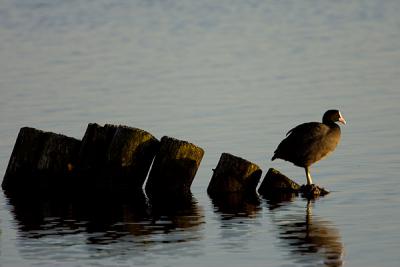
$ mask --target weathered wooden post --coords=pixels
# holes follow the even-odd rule
[[[81,175],[99,175],[104,174],[106,170],[107,160],[108,151],[112,140],[118,127],[119,126],[107,124],[102,126],[95,123],[89,123],[87,127],[86,131],[82,140],[82,145],[80,149],[79,156],[79,171]]]
[[[159,141],[151,134],[141,129],[124,126],[119,126],[107,124],[103,127],[96,124],[89,124],[82,142],[82,147],[80,153],[80,167],[85,178],[91,183],[96,184],[101,184],[104,186],[109,186],[115,189],[126,189],[130,190],[137,189],[141,189],[145,180],[153,159],[159,147]]]
[[[159,148],[159,141],[151,134],[141,129],[124,126],[119,126],[111,142],[108,154],[109,171],[112,178],[112,185],[117,187],[142,188],[144,182],[146,178],[152,162]]]
[[[262,171],[257,165],[242,158],[226,153],[222,153],[220,159],[211,179],[211,180],[207,189],[208,194],[212,197],[218,196],[222,193],[255,193],[257,185],[261,177]]]
[[[188,142],[165,136],[161,140],[160,149],[154,160],[145,188],[147,194],[151,196],[157,194],[185,194],[190,192],[190,188],[204,154],[204,150],[197,146]]]
[[[8,190],[14,190],[22,191],[44,186],[52,186],[60,189],[69,184],[68,178],[71,178],[77,163],[77,157],[81,143],[80,140],[62,135],[43,131],[28,127],[21,128],[14,146],[2,184],[3,189]]]
[[[273,168],[270,168],[265,176],[263,181],[258,189],[258,193],[262,195],[280,194],[287,193],[298,193],[300,189],[300,185],[293,181],[289,178],[281,173],[277,170]]]

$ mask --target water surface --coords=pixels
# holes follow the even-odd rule
[[[191,141],[205,149],[205,155],[192,186],[192,196],[167,206],[148,203],[146,198],[131,200],[105,196],[99,203],[66,198],[51,198],[38,194],[28,199],[9,197],[0,192],[0,265],[11,266],[319,266],[398,266],[400,261],[399,206],[400,127],[398,121],[400,114],[400,3],[396,1],[156,1],[50,1],[2,0],[0,7],[0,175],[4,174],[19,128],[29,126],[81,138],[89,122],[122,124],[145,129],[159,138],[166,135]],[[342,128],[342,141],[335,153],[312,168],[313,179],[333,192],[329,195],[310,203],[301,198],[279,200],[263,199],[231,199],[221,202],[209,199],[205,191],[221,153],[228,152],[245,158],[259,165],[265,172],[270,167],[277,168],[300,183],[305,182],[304,170],[286,162],[269,160],[277,144],[293,126],[306,121],[319,121],[324,110],[338,107],[349,123]]]

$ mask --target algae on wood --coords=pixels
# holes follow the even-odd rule
[[[159,141],[151,134],[141,129],[124,126],[119,126],[116,131],[110,145],[108,153],[108,161],[110,174],[112,178],[112,186],[125,187],[123,186],[142,188],[152,162],[159,148]]]
[[[258,183],[261,177],[262,171],[257,165],[239,157],[226,153],[222,153],[220,159],[209,184],[207,191],[209,195],[214,196],[220,193],[247,192],[255,192]]]
[[[204,154],[204,150],[201,148],[191,143],[166,136],[162,137],[159,151],[155,158],[145,187],[146,191],[149,195],[169,193],[185,194],[189,192],[190,188]]]

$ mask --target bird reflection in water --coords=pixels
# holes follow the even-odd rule
[[[330,222],[313,215],[312,211],[314,200],[307,200],[306,208],[300,213],[290,205],[294,205],[293,200],[289,196],[285,196],[284,202],[279,203],[278,199],[266,199],[271,212],[270,213],[273,223],[277,228],[278,237],[281,241],[280,246],[289,251],[291,255],[291,259],[294,259],[297,265],[313,266],[320,265],[338,267],[343,265],[343,259],[344,249],[338,229]]]
[[[154,198],[148,199],[140,189],[139,191],[128,194],[117,192],[108,192],[96,195],[74,197],[34,194],[30,195],[24,194],[6,194],[12,213],[17,222],[21,237],[38,239],[45,238],[63,238],[63,236],[79,235],[87,238],[83,241],[88,245],[111,245],[120,242],[127,242],[132,243],[136,246],[123,246],[127,249],[144,246],[148,247],[151,243],[164,243],[185,242],[202,238],[201,225],[205,222],[203,209],[198,205],[196,199],[190,194],[179,197],[173,196]],[[116,250],[121,248],[121,246],[116,246]]]

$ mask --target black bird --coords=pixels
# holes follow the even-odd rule
[[[310,122],[301,124],[290,130],[286,135],[287,136],[277,147],[271,160],[278,158],[291,162],[297,166],[305,168],[308,186],[309,185],[313,184],[309,169],[312,164],[322,159],[335,150],[336,147],[340,140],[341,133],[340,128],[335,122],[346,124],[346,122],[344,118],[338,110],[329,110],[324,113],[322,120],[322,123],[316,122]]]

